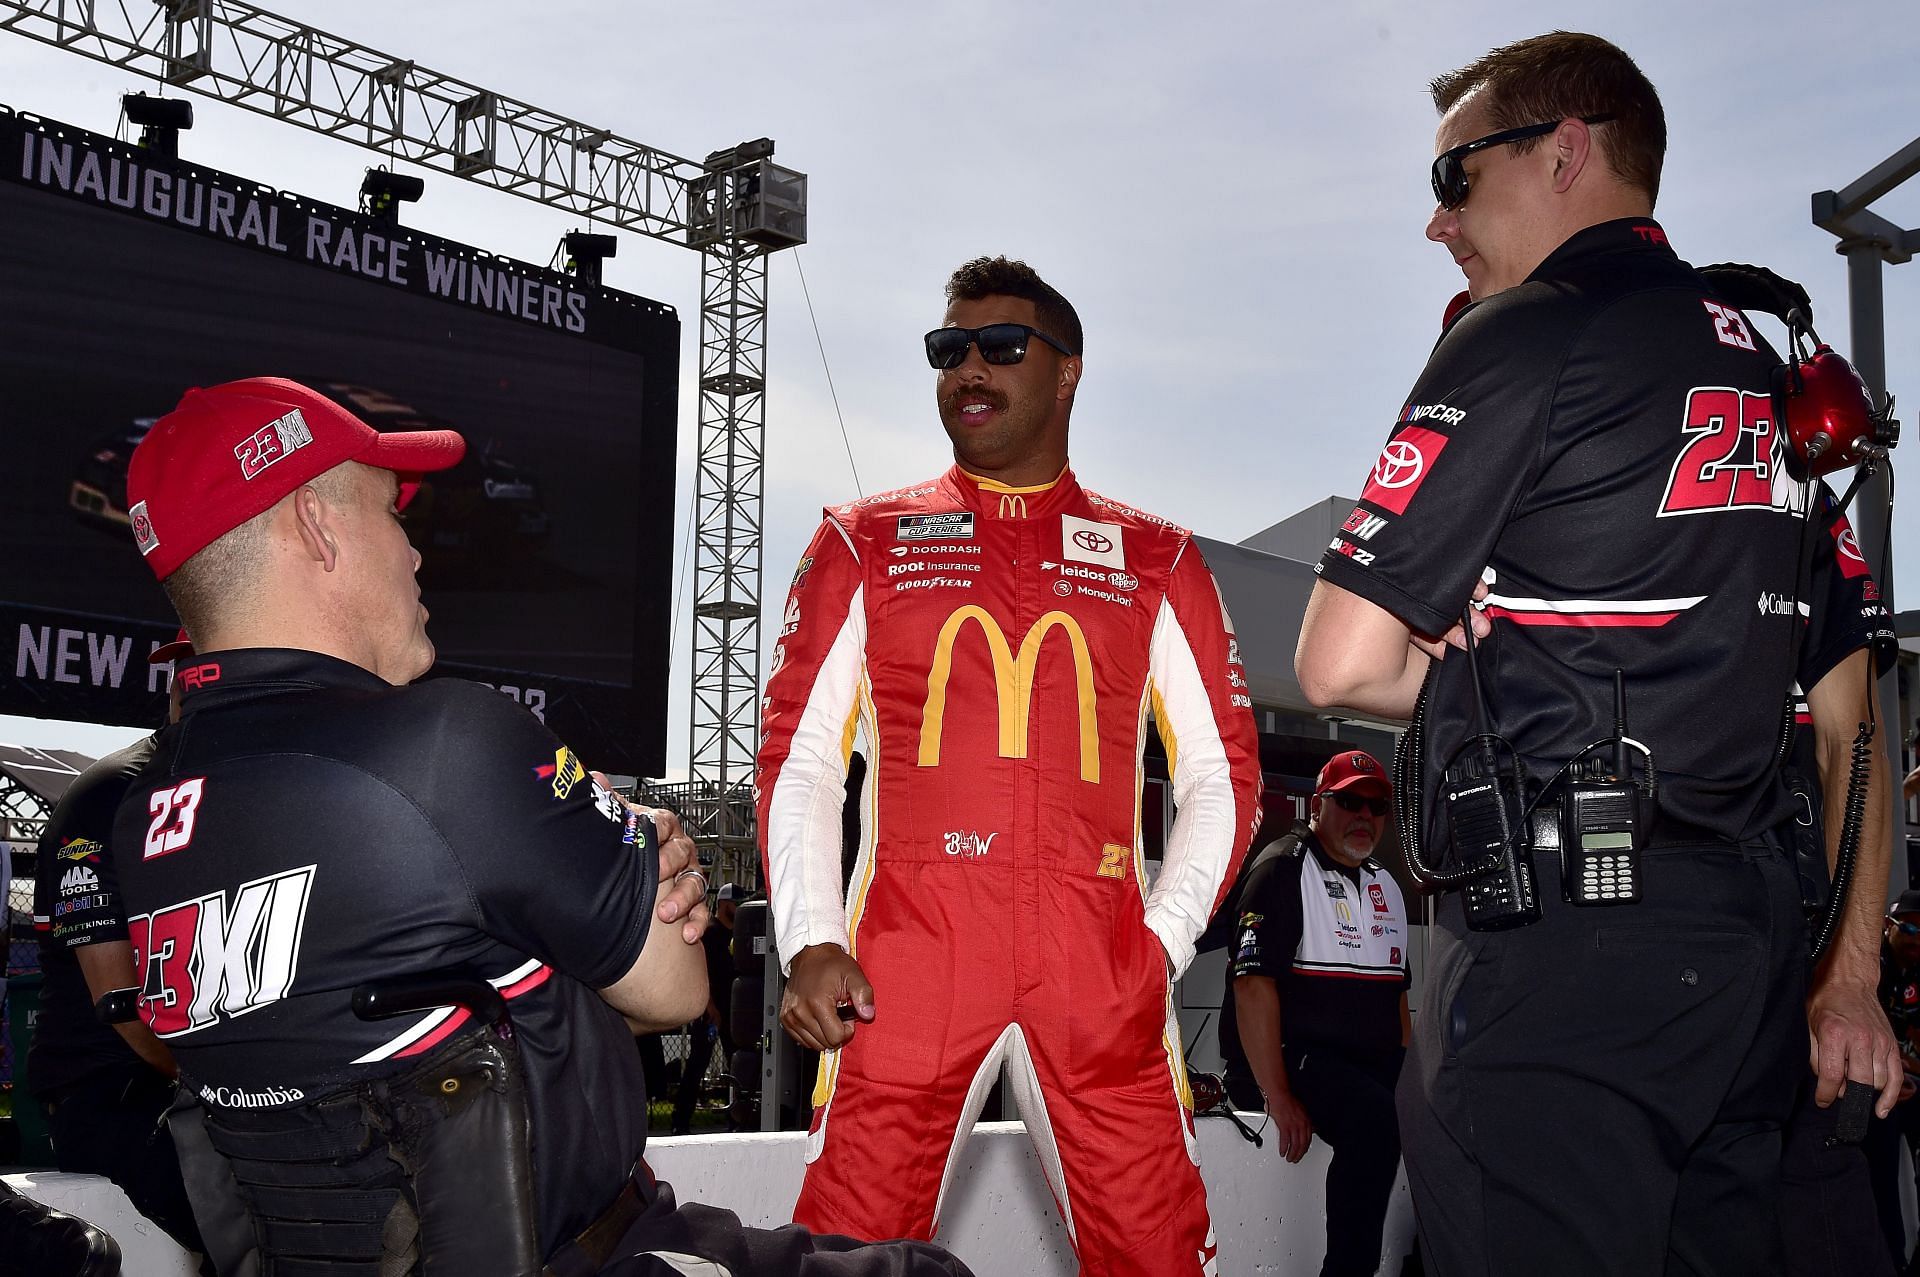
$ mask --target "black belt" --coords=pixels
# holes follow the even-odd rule
[[[583,1274],[598,1273],[613,1256],[615,1249],[631,1227],[643,1214],[648,1204],[634,1178],[629,1178],[617,1198],[598,1218],[557,1252],[543,1270],[544,1277],[576,1277]],[[634,1174],[648,1174],[643,1165]]]
[[[1649,826],[1647,845],[1648,849],[1659,848],[1701,846],[1712,846],[1718,844],[1733,844],[1739,841],[1718,831],[1675,818],[1663,812],[1656,812]]]

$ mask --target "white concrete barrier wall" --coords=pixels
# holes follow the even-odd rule
[[[1257,1149],[1224,1119],[1198,1120],[1203,1172],[1218,1242],[1220,1277],[1298,1277],[1318,1271],[1324,1249],[1324,1181],[1330,1150],[1319,1139],[1299,1165],[1289,1165],[1274,1152],[1272,1141]],[[1068,1242],[1031,1145],[1018,1122],[981,1123],[970,1141],[946,1204],[940,1240],[983,1277],[1071,1277],[1075,1270]],[[649,1141],[648,1160],[658,1177],[672,1184],[680,1202],[696,1201],[732,1210],[750,1225],[773,1227],[787,1222],[804,1173],[804,1132],[659,1138]],[[114,1236],[123,1248],[125,1277],[195,1277],[188,1255],[135,1211],[119,1188],[99,1177],[44,1173],[7,1176],[7,1183],[34,1199],[88,1220]],[[1413,1218],[1403,1173],[1390,1203],[1380,1275],[1396,1277],[1413,1244]],[[1154,1184],[1115,1185],[1115,1192],[1151,1196]]]
[[[1318,1139],[1300,1164],[1289,1164],[1276,1153],[1271,1139],[1257,1149],[1224,1119],[1197,1120],[1203,1174],[1218,1242],[1220,1277],[1296,1277],[1317,1272],[1324,1255],[1324,1184],[1330,1149]],[[983,1277],[1072,1277],[1075,1268],[1067,1239],[1029,1139],[1018,1122],[993,1122],[977,1126],[944,1207],[940,1241]],[[698,1135],[649,1141],[648,1161],[659,1178],[673,1184],[678,1198],[733,1209],[746,1223],[773,1227],[788,1221],[804,1173],[804,1133]],[[1396,1277],[1414,1244],[1413,1211],[1402,1170],[1389,1207],[1380,1275]],[[1153,1184],[1115,1185],[1117,1192],[1150,1196]]]

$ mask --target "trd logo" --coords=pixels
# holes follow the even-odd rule
[[[192,691],[218,681],[221,677],[221,666],[216,662],[207,662],[180,671],[176,676],[181,683],[183,691]]]

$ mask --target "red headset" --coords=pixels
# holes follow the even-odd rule
[[[1716,295],[1741,309],[1772,314],[1788,327],[1787,361],[1774,368],[1769,382],[1777,421],[1784,430],[1789,473],[1801,481],[1845,468],[1884,460],[1898,441],[1899,426],[1892,416],[1893,400],[1890,394],[1884,407],[1875,409],[1868,387],[1849,361],[1821,340],[1811,324],[1812,302],[1803,287],[1763,267],[1726,263],[1697,269]]]
[[[1804,288],[1764,267],[1727,263],[1698,268],[1715,295],[1740,309],[1772,314],[1788,326],[1788,360],[1773,369],[1769,383],[1775,411],[1787,444],[1787,468],[1795,479],[1803,481],[1848,467],[1884,460],[1899,438],[1899,423],[1892,418],[1893,398],[1876,410],[1865,383],[1850,363],[1820,339],[1811,324],[1812,303]],[[1443,331],[1472,301],[1464,290],[1449,301],[1443,317]]]

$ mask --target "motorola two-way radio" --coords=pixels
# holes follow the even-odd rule
[[[1510,744],[1492,731],[1479,669],[1470,606],[1462,618],[1478,731],[1449,762],[1441,791],[1454,853],[1472,871],[1462,884],[1467,925],[1474,930],[1498,931],[1529,925],[1543,916],[1536,888],[1531,840],[1526,823],[1519,762]]]
[[[1574,905],[1603,906],[1638,902],[1641,892],[1640,853],[1644,849],[1657,785],[1650,752],[1627,734],[1624,673],[1616,668],[1614,676],[1615,717],[1613,738],[1577,755],[1562,790],[1559,815],[1563,897]],[[1634,782],[1630,763],[1634,749],[1644,758],[1645,784]],[[1599,748],[1611,745],[1611,759],[1591,757]]]

